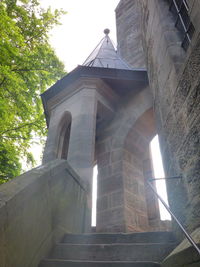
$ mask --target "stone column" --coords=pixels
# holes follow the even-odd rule
[[[85,224],[85,232],[90,232],[91,226],[92,195],[92,184],[94,161],[95,146],[96,124],[97,103],[96,98],[96,89],[83,89],[76,95],[80,95],[79,96],[74,104],[72,108],[72,118],[71,131],[69,145],[68,156],[67,160],[71,166],[78,174],[81,178],[84,183],[88,193],[88,199],[87,204],[88,208],[86,213]]]
[[[96,91],[93,89],[83,89],[78,93],[79,97],[74,105],[73,109],[72,118],[71,130],[68,154],[68,159],[67,159],[69,163],[75,170],[79,175],[83,181],[84,181],[89,192],[91,192],[94,161],[95,142],[96,126],[96,114],[97,110]]]
[[[52,112],[51,119],[50,118],[50,123],[48,131],[48,134],[45,146],[43,158],[42,163],[44,164],[48,162],[57,158],[57,145],[56,147],[57,140],[58,130],[57,132],[58,124],[59,119],[56,119],[55,114],[56,113]]]

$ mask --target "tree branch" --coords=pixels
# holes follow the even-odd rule
[[[21,137],[17,136],[16,137],[12,136],[2,136],[2,138],[3,138],[7,139],[5,138],[10,139],[16,139],[29,140],[30,138]]]
[[[45,71],[45,69],[12,69],[14,70],[10,70],[12,71],[16,72],[14,71],[18,72],[22,72],[21,71],[23,72],[30,71]]]
[[[1,87],[6,80],[6,77],[4,77],[0,84]]]
[[[23,125],[10,129],[9,129],[5,131],[0,133],[2,135],[9,132],[18,130],[25,127],[33,125],[37,125],[35,124],[39,121],[34,121],[36,122],[28,123],[27,123]]]
[[[3,138],[7,139],[5,138],[10,139],[15,139],[30,140],[39,140],[37,141],[41,140],[43,141],[43,139],[41,138],[32,137],[28,138],[19,136],[7,136],[3,135],[2,138]]]
[[[10,180],[9,179],[6,175],[0,175],[0,179],[6,180]]]

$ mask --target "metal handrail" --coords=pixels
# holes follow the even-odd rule
[[[186,230],[174,214],[162,198],[157,192],[155,188],[153,186],[148,180],[147,182],[148,184],[158,198],[162,203],[167,210],[173,218],[177,223],[178,225],[181,229],[188,240],[198,253],[200,256],[200,250],[199,248],[191,236]]]
[[[154,181],[161,180],[165,180],[176,179],[180,179],[183,177],[181,176],[174,176],[170,177],[167,177],[163,178],[165,177],[153,178],[149,178],[149,181]]]

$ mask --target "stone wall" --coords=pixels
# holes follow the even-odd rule
[[[65,160],[56,160],[28,172],[18,177],[7,183],[0,186],[0,267],[20,267],[24,266],[37,267],[40,260],[48,255],[54,244],[59,241],[65,233],[80,233],[84,231],[85,223],[86,201],[86,194],[78,176],[70,167]]]
[[[116,9],[116,15],[117,33],[118,45],[117,49],[121,57],[134,68],[145,68],[145,59],[143,50],[142,46],[142,42],[140,26],[140,16],[137,5],[136,1],[130,0],[122,0]]]
[[[156,119],[157,129],[160,141],[166,176],[182,175],[184,179],[168,181],[167,186],[170,205],[172,209],[184,225],[191,231],[200,225],[200,168],[200,99],[200,80],[199,76],[200,66],[200,16],[199,12],[200,8],[200,3],[198,0],[188,1],[190,7],[189,12],[193,23],[195,27],[195,34],[191,44],[187,52],[183,50],[179,33],[175,26],[175,20],[169,9],[168,1],[162,0],[133,0],[134,4],[138,4],[139,12],[138,17],[140,17],[141,27],[138,31],[142,30],[142,41],[148,73],[150,85],[153,95],[153,99]],[[129,61],[134,61],[135,57],[135,49],[128,52]],[[120,20],[119,10],[117,10],[119,33],[120,27],[124,27],[124,22]],[[132,9],[132,17],[135,17],[134,9],[129,5],[128,10],[124,9],[128,17]],[[120,46],[121,54],[126,54],[126,47]],[[118,33],[119,43],[123,41],[123,36]],[[121,5],[128,2],[122,0]],[[134,35],[130,41],[134,43]]]
[[[185,238],[164,260],[161,265],[163,267],[178,267],[182,266],[187,267],[196,267],[200,266],[200,257],[197,252],[188,240]],[[199,248],[200,246],[200,228],[197,228],[196,230],[191,233],[191,236]]]

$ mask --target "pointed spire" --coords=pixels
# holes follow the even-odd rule
[[[110,30],[105,28],[104,32],[105,36],[89,56],[83,64],[83,66],[94,67],[110,68],[131,70],[132,68],[128,66],[128,64],[122,60],[115,49],[113,44],[109,36]]]

